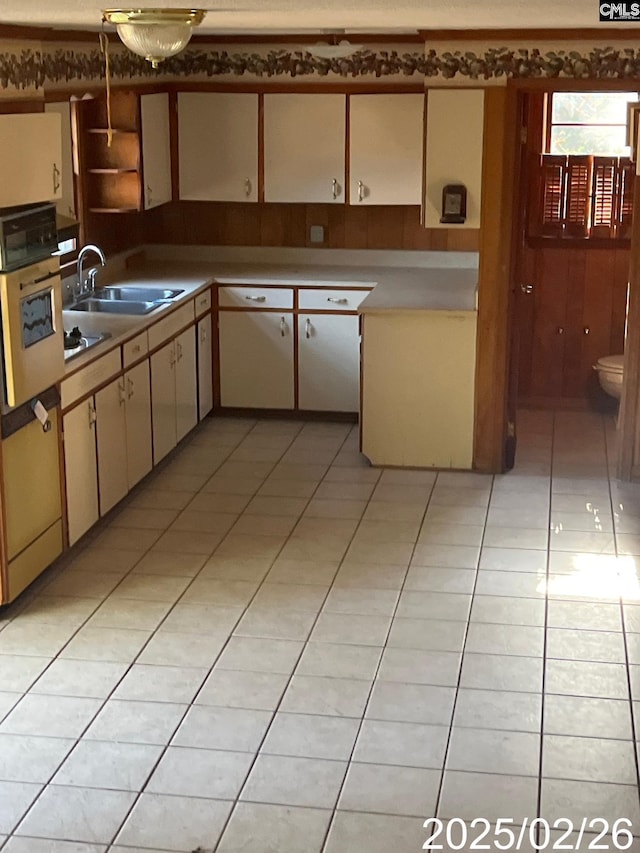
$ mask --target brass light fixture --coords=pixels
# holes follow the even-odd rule
[[[157,68],[161,61],[178,53],[184,49],[190,40],[193,28],[201,23],[206,13],[205,10],[192,9],[150,8],[151,9],[103,10],[103,21],[114,24],[121,40],[132,52],[143,57],[150,62],[153,68]]]

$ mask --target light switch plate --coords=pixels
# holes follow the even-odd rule
[[[324,227],[319,225],[311,225],[310,228],[310,243],[324,243]]]

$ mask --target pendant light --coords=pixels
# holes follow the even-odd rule
[[[190,40],[193,28],[201,23],[206,13],[205,10],[189,9],[154,8],[152,9],[103,10],[103,21],[114,24],[121,41],[134,53],[143,57],[150,62],[153,68],[157,68],[161,61],[178,53],[184,49]]]

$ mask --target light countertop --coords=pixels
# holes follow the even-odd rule
[[[359,307],[360,313],[423,311],[476,311],[477,268],[451,265],[453,258],[441,259],[444,253],[418,253],[422,255],[433,255],[433,262],[441,262],[443,266],[400,266],[396,257],[390,257],[390,264],[370,262],[371,251],[361,259],[370,263],[354,262],[354,253],[333,255],[330,263],[321,263],[317,252],[306,253],[305,261],[311,256],[312,263],[301,263],[299,257],[288,255],[285,262],[279,258],[265,262],[254,262],[250,252],[246,252],[250,259],[246,263],[236,257],[185,259],[195,253],[185,253],[185,247],[164,247],[155,256],[149,251],[150,259],[134,262],[102,277],[105,283],[183,289],[184,293],[170,303],[162,305],[146,315],[118,315],[64,310],[64,325],[67,330],[78,325],[84,334],[91,335],[109,333],[111,337],[66,363],[65,375],[69,375],[96,358],[138,334],[211,284],[223,285],[240,284],[271,286],[345,288],[351,286],[373,288]],[[345,258],[347,263],[335,262]]]

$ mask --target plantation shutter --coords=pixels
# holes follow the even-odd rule
[[[567,163],[565,229],[566,236],[580,238],[587,237],[589,232],[590,205],[591,197],[592,171],[592,158],[588,156],[568,156]]]
[[[618,162],[617,158],[599,157],[594,157],[593,170],[592,199],[592,219],[590,236],[597,237],[611,238],[615,236],[617,213],[617,195],[619,174],[617,168]]]
[[[566,186],[566,157],[562,156],[547,155],[541,158],[541,177],[540,186],[541,190],[540,211],[541,219],[539,231],[543,236],[562,236],[564,225],[564,217]]]
[[[584,155],[542,155],[539,160],[539,208],[530,222],[530,236],[582,239],[591,238],[621,239],[629,237],[633,208],[633,192],[635,173],[633,165],[628,158],[599,157]]]
[[[630,238],[633,210],[633,202],[635,171],[635,165],[625,157],[620,164],[620,173],[619,186],[616,236],[623,238]]]

